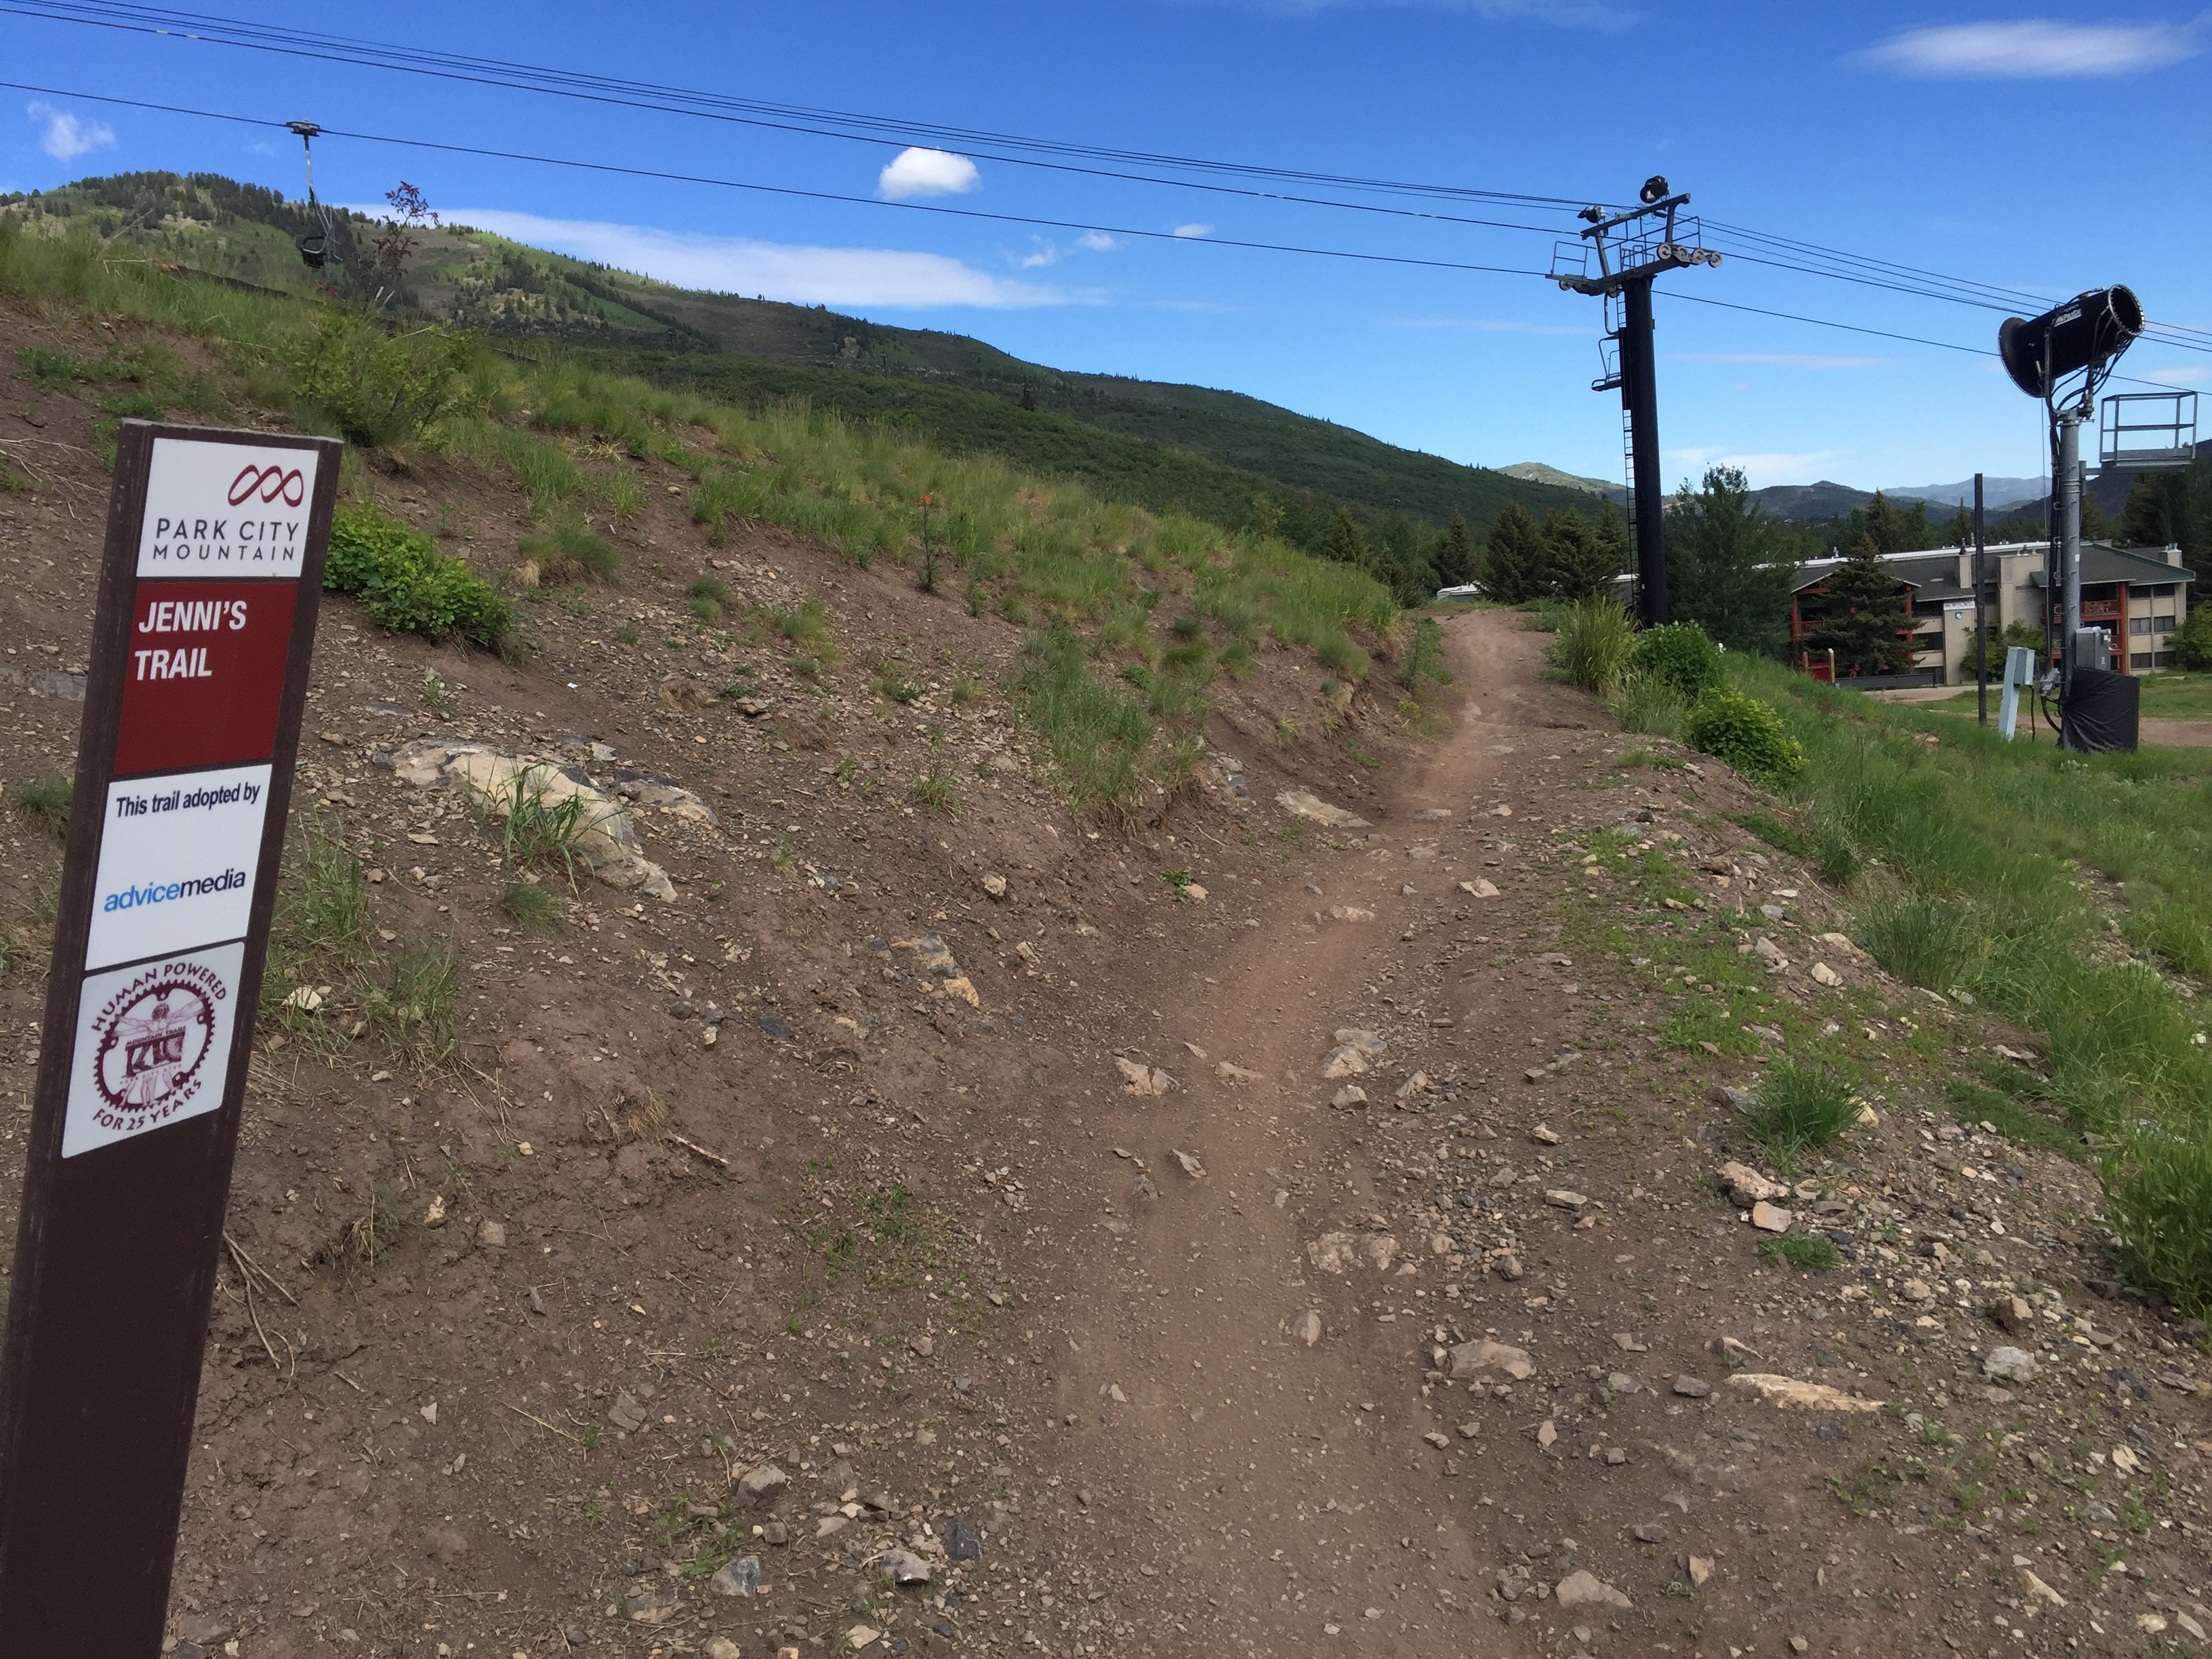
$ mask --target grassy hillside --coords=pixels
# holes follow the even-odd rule
[[[1560,506],[1589,513],[1594,500],[1584,489],[1458,465],[1228,391],[1045,368],[960,334],[891,327],[816,307],[692,291],[532,248],[477,230],[450,227],[422,234],[408,260],[401,303],[502,338],[534,341],[541,362],[555,349],[583,350],[592,365],[721,398],[754,402],[801,395],[851,418],[890,418],[946,448],[990,453],[1158,511],[1178,507],[1231,526],[1247,520],[1254,495],[1266,494],[1286,507],[1282,534],[1317,550],[1340,502],[1372,527],[1395,517],[1439,526],[1457,511],[1480,532],[1509,500],[1538,514]],[[374,221],[331,214],[339,257],[320,274],[306,270],[289,244],[312,224],[302,205],[216,175],[143,173],[83,180],[38,196],[0,198],[0,206],[125,238],[179,266],[300,295],[326,280],[351,297],[368,297],[363,261],[378,230]]]
[[[786,525],[859,564],[903,565],[924,592],[948,592],[1030,630],[1030,663],[1016,691],[1074,805],[1124,813],[1188,775],[1216,680],[1249,675],[1261,650],[1291,647],[1318,660],[1340,708],[1401,627],[1392,594],[1363,569],[1317,559],[1276,538],[1232,532],[1180,511],[1157,514],[979,454],[955,454],[878,422],[849,422],[826,410],[785,403],[747,408],[568,362],[515,363],[463,331],[418,322],[398,330],[346,303],[208,283],[145,257],[118,257],[118,242],[0,216],[0,295],[152,325],[147,337],[94,361],[55,351],[28,354],[24,367],[42,382],[92,387],[111,416],[188,414],[257,424],[270,419],[347,437],[350,477],[366,451],[386,470],[442,465],[513,483],[525,494],[532,534],[485,569],[400,549],[434,583],[459,583],[486,619],[472,637],[527,647],[526,635],[505,627],[484,580],[526,592],[554,579],[580,605],[594,584],[619,580],[619,556],[592,526],[635,516],[644,502],[633,464],[647,458],[683,471],[690,518],[716,543],[732,521]],[[702,577],[694,614],[708,631],[722,623],[714,582]],[[39,488],[38,477],[0,471],[8,488]],[[933,501],[928,540],[916,508],[925,495]]]

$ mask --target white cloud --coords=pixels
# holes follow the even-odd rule
[[[1214,228],[1212,224],[1198,222],[1188,222],[1174,227],[1172,234],[1176,238],[1188,240],[1202,239],[1210,235]]]
[[[40,100],[27,105],[27,112],[33,119],[46,123],[41,143],[47,155],[64,163],[94,149],[114,146],[116,140],[112,128],[105,124],[82,120],[76,116]]]
[[[1863,62],[1911,75],[1951,77],[2042,79],[2111,76],[2161,67],[2195,55],[2202,49],[2203,23],[2081,24],[2039,19],[1927,27],[1899,33],[1861,55]]]
[[[1396,326],[1420,330],[1462,331],[1486,333],[1504,333],[1534,336],[1590,337],[1599,332],[1594,326],[1543,324],[1522,320],[1445,317],[1442,318],[1412,318],[1398,319]]]
[[[1837,370],[1869,368],[1887,365],[1890,360],[1878,356],[1848,354],[1808,354],[1734,352],[1683,352],[1666,354],[1668,361],[1784,368],[1812,370]]]
[[[2193,386],[2212,379],[2212,370],[2191,367],[2153,368],[2147,369],[2139,369],[2130,366],[2130,373],[2134,378],[2148,380],[2160,385],[2180,387]]]
[[[981,186],[979,171],[969,158],[939,149],[909,146],[881,170],[878,187],[884,197],[896,200],[971,192]]]
[[[1055,264],[1070,252],[1079,249],[1092,252],[1109,252],[1120,246],[1112,236],[1099,231],[1084,231],[1065,247],[1042,237],[1032,237],[1033,247],[1030,252],[1015,260],[1020,269],[1038,269]]]
[[[1055,288],[998,276],[946,256],[902,250],[787,245],[741,238],[718,237],[611,223],[545,218],[524,213],[463,208],[445,214],[448,223],[477,227],[514,240],[685,286],[801,303],[858,307],[1024,308],[1076,303],[1079,297]]]

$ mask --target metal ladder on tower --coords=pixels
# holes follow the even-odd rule
[[[1631,503],[1634,502],[1636,486],[1633,428],[1630,411],[1624,407],[1621,416],[1624,449],[1624,476],[1626,491],[1626,500]],[[1635,550],[1636,530],[1636,517],[1632,511],[1628,514],[1632,551]]]

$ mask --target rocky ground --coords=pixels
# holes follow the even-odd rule
[[[249,1101],[175,1582],[173,1653],[199,1656],[904,1654],[2187,1654],[2208,1645],[2204,1334],[2113,1283],[2090,1165],[2049,1149],[2051,1126],[1954,1105],[1954,1082],[2039,1062],[2034,1037],[1882,977],[1851,943],[1849,905],[1749,829],[1767,804],[1716,763],[1626,737],[1540,670],[1541,638],[1495,611],[1445,623],[1453,690],[1421,738],[1369,691],[1346,711],[1285,652],[1224,693],[1194,787],[1125,825],[1079,821],[1055,803],[1003,686],[1019,634],[792,538],[744,533],[710,548],[645,463],[648,511],[623,526],[623,582],[539,598],[523,666],[386,637],[336,599],[321,627],[301,815],[363,864],[383,962],[449,943],[458,966],[450,1054],[344,975],[266,1024]],[[0,769],[11,782],[67,769],[104,492],[87,403],[0,383],[0,428],[41,444],[41,489],[0,497],[0,560],[9,573]],[[501,913],[500,823],[471,805],[470,768],[512,757],[559,762],[622,845],[539,934]],[[1776,1169],[1744,1124],[1778,1063],[1814,1054],[1852,1068],[1865,1119],[1838,1144]],[[27,1102],[42,1002],[38,896],[58,866],[53,840],[20,809],[8,826],[17,951],[1,983],[6,1087]],[[513,548],[520,504],[481,481],[430,470],[365,479],[396,510],[493,566]],[[684,585],[711,568],[737,592],[731,626],[707,634],[683,618]],[[0,372],[52,325],[5,318]]]

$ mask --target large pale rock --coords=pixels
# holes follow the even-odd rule
[[[1527,1351],[1485,1338],[1457,1345],[1449,1352],[1449,1376],[1455,1381],[1499,1374],[1522,1382],[1534,1375],[1534,1363]]]
[[[577,860],[608,886],[672,901],[675,890],[663,869],[643,857],[630,809],[597,786],[580,769],[478,744],[423,739],[376,754],[375,763],[389,767],[401,781],[425,790],[448,788],[460,790],[477,805],[499,812],[519,799],[537,801],[548,810],[575,811],[573,847]],[[665,791],[707,811],[703,802],[675,787],[653,781],[657,793]],[[582,804],[573,810],[566,805],[572,799]]]
[[[1754,1395],[1778,1407],[1848,1413],[1873,1413],[1881,1411],[1885,1402],[1848,1395],[1829,1385],[1800,1381],[1773,1374],[1739,1373],[1728,1378],[1729,1388]]]
[[[1588,1605],[1626,1610],[1633,1607],[1631,1598],[1586,1570],[1577,1570],[1561,1580],[1553,1589],[1553,1600],[1562,1609]]]
[[[1344,809],[1324,802],[1309,790],[1292,789],[1281,792],[1277,797],[1277,804],[1292,815],[1332,828],[1364,829],[1370,827],[1368,821]]]

